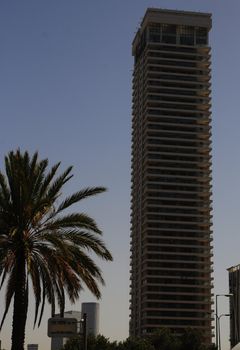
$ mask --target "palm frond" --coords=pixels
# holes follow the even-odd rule
[[[14,269],[10,275],[8,281],[6,289],[6,290],[5,309],[3,315],[0,326],[0,332],[1,330],[3,325],[7,314],[11,303],[12,298],[15,292],[14,285],[15,285],[16,275],[16,269]]]
[[[56,213],[58,213],[69,207],[74,204],[88,197],[96,195],[106,191],[106,188],[102,187],[95,187],[91,188],[86,188],[73,194],[69,197],[64,200],[59,206],[56,211]]]
[[[71,172],[73,167],[71,166],[70,165],[63,173],[63,174],[58,177],[50,187],[47,194],[50,199],[51,197],[54,201],[59,196],[59,192],[60,190],[66,182],[70,180],[73,176],[72,174],[70,175]]]
[[[72,213],[74,214],[69,214],[51,221],[47,224],[45,229],[48,230],[58,230],[66,228],[71,228],[76,227],[89,230],[94,232],[100,234],[102,233],[100,229],[98,227],[95,221],[85,213]]]
[[[76,230],[68,230],[64,232],[61,236],[62,240],[66,240],[69,241],[79,247],[81,247],[88,250],[92,250],[95,254],[104,259],[112,261],[113,260],[112,256],[110,252],[106,247],[103,241],[94,235],[88,232],[74,229]]]

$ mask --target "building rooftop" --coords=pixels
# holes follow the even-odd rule
[[[134,46],[135,41],[142,33],[149,23],[154,23],[169,24],[190,26],[199,27],[204,27],[210,30],[212,26],[212,14],[210,13],[197,12],[177,10],[162,9],[154,8],[148,8],[140,24],[140,27],[137,32],[133,41]]]
[[[240,270],[240,264],[239,264],[235,266],[233,266],[227,269],[227,271],[232,272],[239,270]]]

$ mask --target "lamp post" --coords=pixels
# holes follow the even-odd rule
[[[84,312],[82,320],[80,321],[82,321],[83,333],[83,349],[86,350],[87,350],[87,314],[85,313]]]
[[[219,324],[218,311],[218,297],[222,296],[227,297],[231,297],[234,295],[232,294],[216,294],[215,300],[216,316],[216,328],[215,326],[216,334],[216,338],[215,343],[216,341],[216,346],[217,350],[219,350],[219,329],[218,322]]]

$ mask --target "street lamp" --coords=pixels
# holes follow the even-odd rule
[[[222,315],[218,316],[218,326],[219,330],[218,328],[219,340],[219,350],[221,350],[221,339],[220,330],[221,332],[220,321],[221,317],[225,316],[230,317],[230,314],[220,314]]]
[[[231,297],[234,295],[231,293],[229,294],[216,294],[215,301],[216,299],[215,303],[216,311],[216,328],[215,326],[216,332],[216,346],[217,350],[219,349],[219,330],[218,321],[219,323],[218,314],[218,297],[222,296],[227,297]]]
[[[87,314],[85,313],[84,312],[83,317],[81,320],[82,327],[83,341],[83,349],[86,350],[87,350]]]

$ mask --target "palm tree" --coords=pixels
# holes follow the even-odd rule
[[[28,152],[22,153],[18,150],[10,152],[5,158],[5,173],[0,172],[0,288],[6,286],[5,309],[0,326],[1,329],[13,299],[12,344],[12,350],[24,350],[25,329],[28,307],[28,293],[30,281],[32,285],[35,301],[35,310],[34,325],[40,325],[46,300],[50,303],[54,316],[56,303],[63,317],[66,295],[73,304],[79,297],[79,293],[85,285],[96,297],[100,299],[99,283],[104,284],[101,271],[88,254],[92,252],[101,258],[107,260],[112,260],[111,254],[100,237],[101,232],[94,220],[85,213],[62,213],[69,207],[85,198],[104,192],[106,188],[100,187],[86,188],[77,192],[61,201],[60,198],[63,187],[72,177],[72,167],[67,168],[61,175],[56,175],[61,163],[57,163],[48,171],[48,159],[39,160],[37,152],[31,158]]]

